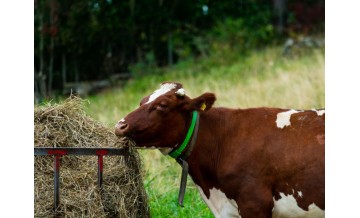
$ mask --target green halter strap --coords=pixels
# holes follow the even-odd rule
[[[188,131],[184,141],[183,142],[180,146],[169,153],[170,156],[176,159],[179,157],[186,148],[188,145],[189,141],[192,136],[194,132],[196,121],[197,121],[198,113],[197,111],[193,111],[192,119],[191,124]]]

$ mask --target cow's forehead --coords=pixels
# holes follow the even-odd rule
[[[153,94],[150,95],[148,101],[144,104],[147,104],[154,101],[155,100],[159,97],[163,95],[172,91],[173,92],[177,95],[182,96],[183,96],[185,95],[185,91],[180,83],[170,82],[166,82],[161,84],[160,88],[154,91]]]

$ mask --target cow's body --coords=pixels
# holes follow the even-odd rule
[[[325,146],[325,116],[324,111],[301,111],[272,108],[233,109],[219,108],[210,108],[215,99],[204,95],[192,100],[187,97],[178,99],[175,107],[169,106],[168,113],[162,114],[164,124],[174,120],[173,127],[179,130],[175,136],[172,130],[167,133],[173,137],[167,139],[163,136],[159,136],[166,144],[151,142],[151,132],[142,136],[148,138],[149,144],[136,136],[140,126],[135,127],[140,121],[135,118],[146,111],[150,112],[151,105],[161,104],[161,95],[167,95],[171,101],[175,99],[169,95],[175,93],[183,86],[177,86],[175,88],[158,96],[159,101],[150,102],[151,96],[144,101],[141,107],[120,121],[132,126],[138,130],[123,128],[118,125],[116,131],[119,136],[127,135],[147,147],[156,146],[164,150],[174,147],[184,138],[190,122],[190,116],[188,112],[193,107],[197,109],[201,102],[205,102],[208,110],[200,112],[199,127],[196,141],[191,153],[187,158],[190,174],[204,200],[216,217],[324,217],[325,203],[325,170],[324,166]],[[151,114],[147,114],[149,120],[145,123],[151,123],[151,119]],[[192,107],[186,107],[182,104],[182,100]],[[180,114],[174,113],[172,119],[170,113],[175,110]],[[179,105],[187,110],[179,109]],[[153,122],[153,130],[157,128]],[[166,102],[172,106],[172,102]],[[172,144],[169,148],[165,148]]]
[[[281,199],[281,192],[283,197],[294,198],[299,206],[297,213],[305,215],[305,211],[312,204],[324,209],[324,198],[325,194],[324,183],[324,115],[318,116],[316,112],[312,111],[301,112],[291,115],[290,126],[282,128],[276,126],[277,114],[290,110],[266,108],[258,108],[242,110],[234,110],[219,108],[213,108],[205,113],[201,113],[199,130],[197,142],[188,160],[190,168],[190,174],[193,180],[201,189],[207,199],[211,198],[210,190],[213,190],[214,196],[220,195],[218,190],[225,194],[227,198],[235,200],[242,217],[262,217],[261,214],[271,214],[275,202]],[[207,202],[214,214],[221,214],[221,208],[216,208],[216,202],[213,207]],[[224,203],[224,208],[234,204]]]

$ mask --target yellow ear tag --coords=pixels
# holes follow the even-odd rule
[[[206,108],[206,106],[205,102],[203,102],[200,108],[203,112]]]

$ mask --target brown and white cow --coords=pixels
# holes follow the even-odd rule
[[[185,95],[185,91],[180,83],[165,82],[151,95],[144,98],[141,102],[139,107],[117,123],[115,129],[115,134],[120,137],[126,136],[135,141],[138,147],[158,148],[165,154],[172,154],[173,157],[186,159],[189,166],[189,172],[203,199],[216,217],[248,217],[252,218],[271,217],[325,217],[325,110],[294,110],[264,107],[245,109],[211,108],[216,99],[214,94],[206,93],[196,98],[192,99]],[[180,151],[180,157],[174,155],[185,142],[185,149]],[[193,128],[195,122],[198,132],[188,130]],[[191,140],[193,145],[189,146]]]

